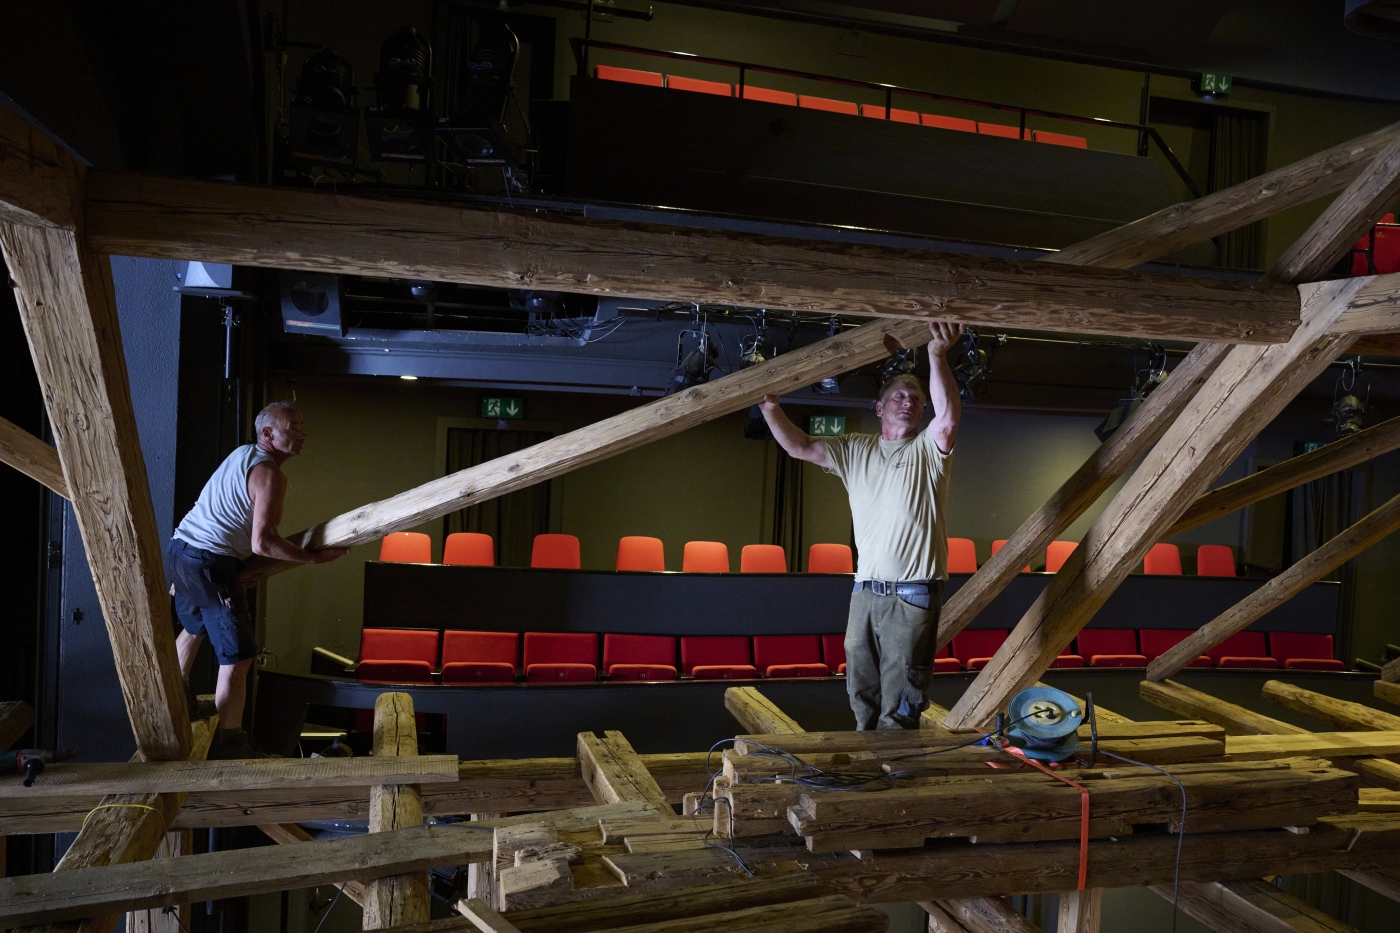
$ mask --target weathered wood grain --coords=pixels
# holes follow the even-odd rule
[[[756,734],[793,734],[805,731],[800,725],[754,687],[729,687],[724,694],[725,707],[739,722],[744,729]]]
[[[1179,905],[1182,911],[1220,933],[1358,933],[1354,928],[1313,908],[1263,880],[1222,882],[1186,882],[1180,886]],[[1172,885],[1157,885],[1151,889],[1168,901],[1174,900]]]
[[[0,460],[35,480],[65,498],[69,498],[66,480],[63,475],[61,462],[55,449],[7,420],[0,418]]]
[[[459,902],[458,909],[481,933],[521,933],[518,929],[483,901],[476,898],[472,898],[465,901]]]
[[[186,933],[192,920],[190,903],[186,902],[176,906],[156,910],[132,911],[127,914],[127,933]],[[171,858],[191,854],[193,850],[193,833],[189,830],[168,832],[165,841],[154,855],[154,859]]]
[[[1288,708],[1320,720],[1337,729],[1345,731],[1400,731],[1400,715],[1394,715],[1357,703],[1338,699],[1282,681],[1270,680],[1264,684],[1261,691],[1263,696]]]
[[[579,763],[583,778],[599,804],[633,802],[654,804],[663,814],[672,812],[667,796],[647,770],[645,765],[621,732],[606,731],[602,740],[592,733],[579,733],[577,746]]]
[[[399,924],[426,921],[432,916],[427,868],[416,869],[377,878],[366,885],[363,905],[363,930],[379,930]],[[418,759],[417,729],[411,695],[399,692],[386,692],[378,696],[375,704],[373,753],[376,758]],[[413,782],[375,785],[370,792],[369,835],[423,826],[421,787]],[[474,835],[486,835],[467,830]]]
[[[1102,888],[1088,888],[1084,890],[1067,891],[1060,894],[1056,933],[1099,933],[1102,916]]]
[[[266,835],[280,845],[296,844],[315,841],[313,837],[300,826],[294,823],[266,824],[258,826]],[[338,882],[334,884],[344,895],[358,905],[363,906],[365,898],[365,884],[359,881]]]
[[[1373,686],[1374,695],[1378,698],[1393,704],[1400,705],[1400,684],[1391,683],[1381,680],[1377,680]]]
[[[0,223],[25,225],[32,224],[70,228],[74,223],[72,188],[81,171],[76,159],[59,144],[6,107],[0,105]]]
[[[1332,732],[1277,735],[1229,736],[1226,740],[1226,751],[1232,760],[1243,761],[1303,755],[1330,759],[1334,757],[1348,758],[1393,755],[1400,754],[1400,731],[1367,731],[1363,732]]]
[[[1041,933],[1040,928],[1013,909],[1004,897],[985,897],[981,898],[947,899],[936,902],[937,906],[954,919],[970,933]]]

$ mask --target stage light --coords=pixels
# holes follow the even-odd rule
[[[468,76],[462,86],[463,107],[439,128],[439,134],[462,162],[520,165],[524,159],[521,149],[510,137],[504,124],[506,107],[513,93],[513,74],[519,56],[520,42],[505,21],[499,20],[484,28],[470,54],[467,64]]]
[[[1338,380],[1334,389],[1334,403],[1330,419],[1339,438],[1360,432],[1364,426],[1364,416],[1368,408],[1370,383],[1368,375],[1362,374],[1362,381],[1365,391],[1365,399],[1359,393],[1357,379],[1360,369],[1359,357],[1347,362],[1347,369]]]
[[[411,26],[405,26],[384,41],[381,47],[379,68],[375,81],[377,107],[366,110],[367,138],[373,159],[381,161],[426,162],[430,154],[432,129],[431,90],[432,51],[429,42]]]
[[[992,362],[995,350],[1005,338],[994,338],[990,350],[981,347],[978,334],[974,329],[968,328],[957,346],[965,349],[956,350],[951,369],[963,400],[969,402],[974,401],[979,384],[983,386],[992,373]]]
[[[817,394],[835,395],[840,393],[840,376],[834,375],[825,377],[812,387]],[[834,337],[842,331],[842,323],[839,317],[833,315],[828,322],[827,337]]]
[[[766,358],[763,352],[762,341],[762,335],[757,333],[741,339],[740,350],[741,354],[740,361],[740,367],[745,368],[765,362]]]
[[[682,331],[678,337],[676,369],[664,394],[668,396],[700,384],[707,382],[718,356],[718,347],[709,339],[707,318],[700,315],[697,327],[691,330]],[[685,343],[687,335],[698,339],[697,347],[685,353]]]
[[[1166,354],[1164,349],[1154,344],[1150,344],[1151,357],[1147,368],[1136,372],[1134,385],[1128,398],[1121,399],[1119,403],[1108,416],[1094,431],[1101,442],[1107,440],[1131,415],[1166,376]]]
[[[359,120],[352,66],[347,60],[328,49],[323,49],[308,57],[303,64],[290,110],[289,153],[291,158],[319,164],[354,165],[358,142]]]
[[[898,376],[913,373],[916,367],[915,356],[915,350],[911,348],[898,351],[881,365],[880,379],[882,386]]]

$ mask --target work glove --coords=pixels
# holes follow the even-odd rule
[[[908,667],[906,684],[901,693],[900,703],[892,718],[904,729],[918,729],[920,714],[930,706],[925,693],[931,673],[931,668]]]

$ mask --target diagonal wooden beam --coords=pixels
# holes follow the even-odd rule
[[[1377,710],[1362,704],[1338,699],[1282,681],[1270,680],[1264,684],[1261,691],[1263,696],[1288,708],[1320,720],[1339,730],[1361,730],[1394,731],[1400,730],[1400,716]]]
[[[74,179],[83,170],[72,155],[47,135],[7,108],[0,106],[0,224],[11,224],[71,227],[75,223],[71,193]]]
[[[724,697],[725,707],[738,721],[747,734],[766,734],[799,733],[805,731],[800,725],[754,687],[745,686],[727,688]]]
[[[583,778],[599,804],[636,802],[655,804],[662,814],[673,813],[666,796],[623,734],[615,731],[606,731],[602,740],[590,732],[578,733],[578,759]]]
[[[5,419],[0,418],[0,460],[32,478],[65,498],[70,498],[57,450]]]
[[[311,835],[299,825],[294,823],[284,824],[265,824],[258,826],[266,835],[280,845],[296,844],[315,841]],[[365,884],[359,881],[336,882],[335,886],[357,905],[363,906],[365,899]]]
[[[1185,882],[1180,885],[1179,903],[1181,910],[1219,933],[1358,933],[1356,929],[1308,905],[1274,886],[1261,880],[1220,882]],[[1169,885],[1154,885],[1151,889],[1169,902],[1173,900],[1173,888]]]
[[[36,715],[34,710],[28,703],[21,701],[2,701],[0,705],[0,751],[7,750],[33,725]]]
[[[973,897],[975,898],[942,899],[932,903],[944,914],[953,918],[970,933],[1043,933],[1038,927],[1012,908],[1004,897]],[[932,918],[937,916],[926,901],[920,904]]]

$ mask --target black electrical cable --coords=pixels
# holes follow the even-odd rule
[[[326,920],[330,915],[344,890],[343,885],[337,888],[337,893],[327,907],[316,927],[314,933],[319,933]]]

